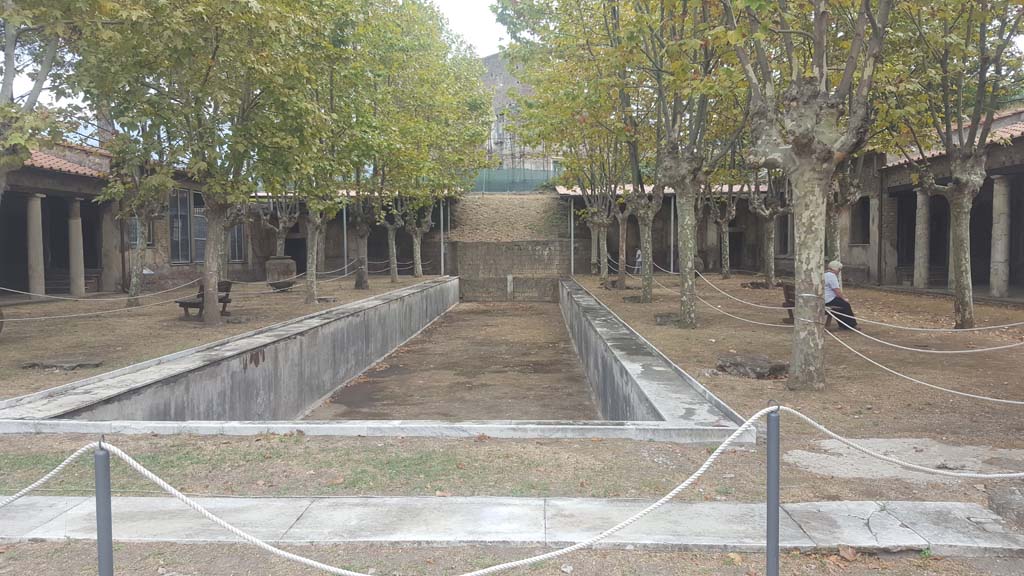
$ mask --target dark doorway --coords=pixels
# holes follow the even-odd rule
[[[65,272],[69,269],[69,232],[68,228],[69,214],[69,207],[66,199],[59,197],[47,197],[42,199],[42,219],[44,243],[44,266],[47,273],[60,271]]]
[[[8,191],[3,196],[0,206],[0,286],[23,291],[28,290],[27,257],[26,201],[23,196],[17,195]]]
[[[990,277],[992,229],[992,188],[991,181],[987,181],[981,192],[975,199],[971,214],[970,236],[971,250],[971,264],[972,282],[976,285],[988,285]]]
[[[948,200],[943,196],[931,196],[930,201],[929,213],[930,217],[929,228],[929,273],[930,283],[938,285],[945,285],[948,279],[949,235],[950,214]]]
[[[285,240],[285,255],[290,257],[295,261],[297,274],[305,273],[307,269],[307,251],[305,238],[290,238]]]
[[[914,261],[915,230],[916,214],[916,193],[912,192],[896,193],[897,209],[897,267],[913,267]]]

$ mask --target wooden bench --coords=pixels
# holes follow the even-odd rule
[[[787,308],[788,317],[783,319],[783,323],[791,325],[795,323],[793,309],[796,304],[795,298],[796,294],[795,284],[787,282],[783,282],[782,286],[784,295],[784,301],[782,305]],[[830,328],[833,317],[826,309],[826,319],[825,328]]]
[[[190,314],[190,309],[194,308],[199,310],[197,317],[201,317],[204,309],[204,283],[198,284],[198,292],[196,296],[175,301],[183,310],[185,320],[193,317]],[[231,303],[230,294],[232,286],[232,282],[228,281],[219,281],[217,286],[218,296],[217,301],[222,304],[221,315],[228,315],[227,310],[227,305]]]

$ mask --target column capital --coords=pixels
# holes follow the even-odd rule
[[[42,199],[47,197],[47,195],[46,194],[38,193],[33,193],[28,195],[31,198],[35,198]]]
[[[993,184],[999,183],[1002,184],[1008,184],[1011,178],[1011,175],[1003,174],[996,174],[994,175],[989,175],[989,177],[993,182]]]

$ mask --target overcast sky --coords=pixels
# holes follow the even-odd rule
[[[503,26],[496,22],[494,15],[490,10],[491,0],[432,0],[448,19],[452,30],[465,38],[476,50],[478,56],[486,56],[499,51],[499,44],[507,44],[507,34]]]

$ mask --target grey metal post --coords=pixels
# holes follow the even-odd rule
[[[780,492],[780,416],[777,410],[768,414],[767,419],[767,512],[766,557],[766,576],[779,576],[780,565],[779,538]]]
[[[445,211],[444,213],[445,206],[445,202],[442,198],[439,209],[440,227],[440,240],[441,244],[440,265],[440,275],[444,277],[445,271],[445,248],[444,233]]]
[[[574,206],[573,199],[570,195],[568,198],[569,202],[569,221],[570,243],[570,275],[574,277],[575,252],[574,229]]]
[[[451,206],[450,202],[446,200],[445,204],[446,212],[446,221],[448,228],[449,242],[450,244],[450,234],[452,227],[452,223],[450,210],[450,206]]]
[[[343,253],[345,269],[343,270],[343,274],[348,274],[349,254],[347,248],[347,204],[343,208],[342,216],[343,236]]]
[[[94,453],[95,483],[96,492],[95,496],[97,531],[98,572],[99,576],[113,576],[112,514],[111,509],[111,490],[110,455],[101,443]]]

